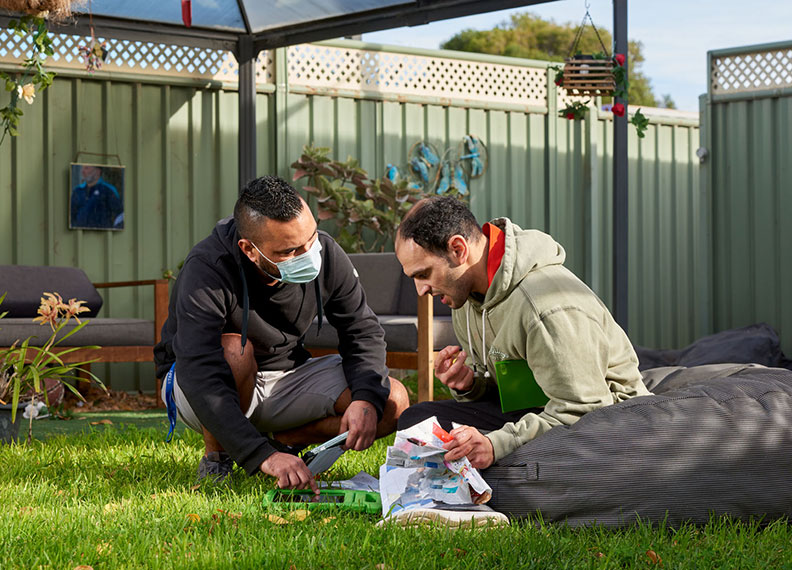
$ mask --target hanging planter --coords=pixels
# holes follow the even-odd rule
[[[71,10],[72,0],[0,0],[0,7],[12,12],[31,15],[37,17],[45,17],[51,20],[61,20],[71,16]]]
[[[614,63],[611,58],[599,54],[595,55],[583,55],[579,54],[565,60],[562,79],[560,85],[573,95],[606,96],[612,96],[616,88],[616,81],[613,70]]]

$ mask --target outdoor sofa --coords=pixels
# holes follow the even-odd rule
[[[153,346],[159,340],[162,327],[167,317],[168,305],[168,281],[164,279],[99,283],[92,283],[84,271],[75,267],[2,265],[0,269],[0,296],[6,293],[5,299],[0,306],[0,313],[7,312],[6,316],[0,320],[0,350],[31,336],[30,346],[42,346],[52,333],[50,327],[33,322],[44,292],[57,293],[66,301],[73,298],[85,302],[90,311],[79,315],[81,319],[89,319],[90,323],[81,330],[63,341],[57,348],[97,345],[101,348],[76,351],[65,356],[63,361],[72,362],[95,359],[101,362],[153,362]],[[150,309],[150,319],[96,317],[103,304],[103,300],[97,289],[144,286],[153,287],[153,305]],[[73,320],[62,331],[61,337],[78,324]]]

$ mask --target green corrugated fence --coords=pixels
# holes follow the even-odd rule
[[[709,53],[709,93],[701,98],[702,146],[708,152],[702,163],[701,176],[711,218],[711,255],[705,269],[711,275],[712,289],[711,312],[707,317],[710,325],[715,331],[766,321],[779,332],[785,354],[792,354],[792,223],[792,116],[792,41],[713,51]]]
[[[25,109],[20,136],[0,146],[0,264],[71,265],[82,267],[93,281],[152,279],[178,267],[192,245],[208,234],[216,220],[230,214],[237,194],[237,101],[233,83],[115,71],[91,76],[77,69],[61,70],[52,87]],[[545,63],[458,53],[392,49],[353,42],[325,42],[310,49],[339,50],[363,69],[376,63],[378,72],[407,60],[430,66],[421,77],[435,76],[434,90],[457,81],[480,85],[498,83],[500,91],[484,96],[468,85],[466,93],[398,92],[407,88],[402,80],[391,93],[382,81],[355,89],[336,85],[332,76],[320,85],[304,79],[294,61],[302,55],[297,47],[267,55],[272,78],[260,82],[257,98],[258,172],[291,177],[290,165],[306,143],[329,146],[337,158],[356,156],[371,174],[382,175],[386,163],[404,164],[411,144],[424,138],[442,149],[453,146],[468,132],[480,136],[489,148],[490,165],[484,177],[471,183],[471,206],[480,220],[507,215],[520,225],[549,231],[567,250],[568,265],[608,302],[611,294],[611,122],[608,113],[592,109],[589,120],[573,122],[555,116],[561,96],[547,76]],[[645,140],[630,134],[630,336],[637,344],[659,347],[681,347],[713,326],[700,306],[709,302],[707,274],[700,269],[712,258],[700,228],[708,203],[702,196],[696,150],[699,146],[698,119],[685,113],[653,114]],[[126,168],[125,229],[119,232],[68,230],[69,165],[80,151],[118,156]],[[154,379],[150,364],[96,365],[96,372],[118,389],[153,389]],[[148,316],[152,310],[151,292],[117,289],[106,293],[102,316]]]

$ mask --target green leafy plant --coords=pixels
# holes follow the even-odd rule
[[[72,363],[63,361],[68,354],[87,348],[100,348],[96,346],[78,346],[55,349],[65,340],[86,326],[89,321],[80,321],[78,315],[89,310],[82,301],[74,299],[64,302],[59,293],[44,293],[38,312],[39,317],[32,319],[42,325],[48,324],[52,332],[42,347],[32,346],[30,342],[32,337],[15,341],[10,347],[0,351],[0,403],[11,403],[12,422],[16,422],[16,413],[21,398],[31,397],[31,405],[35,406],[36,398],[42,398],[49,406],[44,378],[58,378],[62,380],[85,381],[79,374],[87,376],[104,389],[103,383],[85,367],[96,360],[88,360]],[[58,336],[72,318],[79,324],[58,338]],[[82,399],[82,396],[75,387],[68,382],[64,382],[65,386]],[[31,438],[33,416],[31,414],[28,436],[28,442]],[[7,295],[3,294],[0,298],[0,304]]]
[[[584,118],[588,110],[588,105],[589,101],[582,102],[580,101],[574,101],[558,112],[559,116],[571,120],[578,120]]]
[[[336,240],[347,253],[383,251],[386,244],[393,240],[399,223],[415,202],[427,195],[421,189],[410,186],[407,180],[392,181],[387,178],[370,179],[366,171],[360,167],[358,161],[350,157],[344,163],[330,158],[330,149],[306,145],[300,158],[290,166],[295,170],[293,181],[307,179],[308,183],[303,190],[316,197],[319,221],[333,221],[337,227]],[[368,238],[365,234],[367,229],[374,235],[373,239]]]
[[[649,120],[646,116],[642,114],[639,108],[631,118],[629,122],[635,126],[638,138],[645,138],[645,132],[649,124]]]
[[[42,91],[52,84],[55,74],[44,69],[44,61],[47,56],[53,55],[52,41],[48,34],[46,22],[42,17],[28,15],[9,22],[9,30],[22,37],[31,36],[32,53],[22,64],[23,72],[12,74],[0,71],[0,82],[4,82],[5,90],[10,93],[10,102],[4,107],[0,108],[0,119],[3,131],[0,144],[4,141],[6,135],[17,136],[20,119],[23,115],[23,111],[19,106],[21,98],[31,105],[37,93]]]

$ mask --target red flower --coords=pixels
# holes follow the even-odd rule
[[[568,112],[567,114],[566,112],[566,117],[568,120],[572,120],[575,119],[575,113],[573,112]]]
[[[563,81],[563,76],[559,76],[555,78],[555,85],[560,86],[562,85]]]
[[[618,53],[614,55],[614,59],[619,66],[624,66],[625,60],[626,59],[624,54],[622,54]]]
[[[625,108],[623,104],[619,103],[614,103],[616,104],[613,104],[611,109],[612,113],[616,116],[623,117],[625,113]]]

